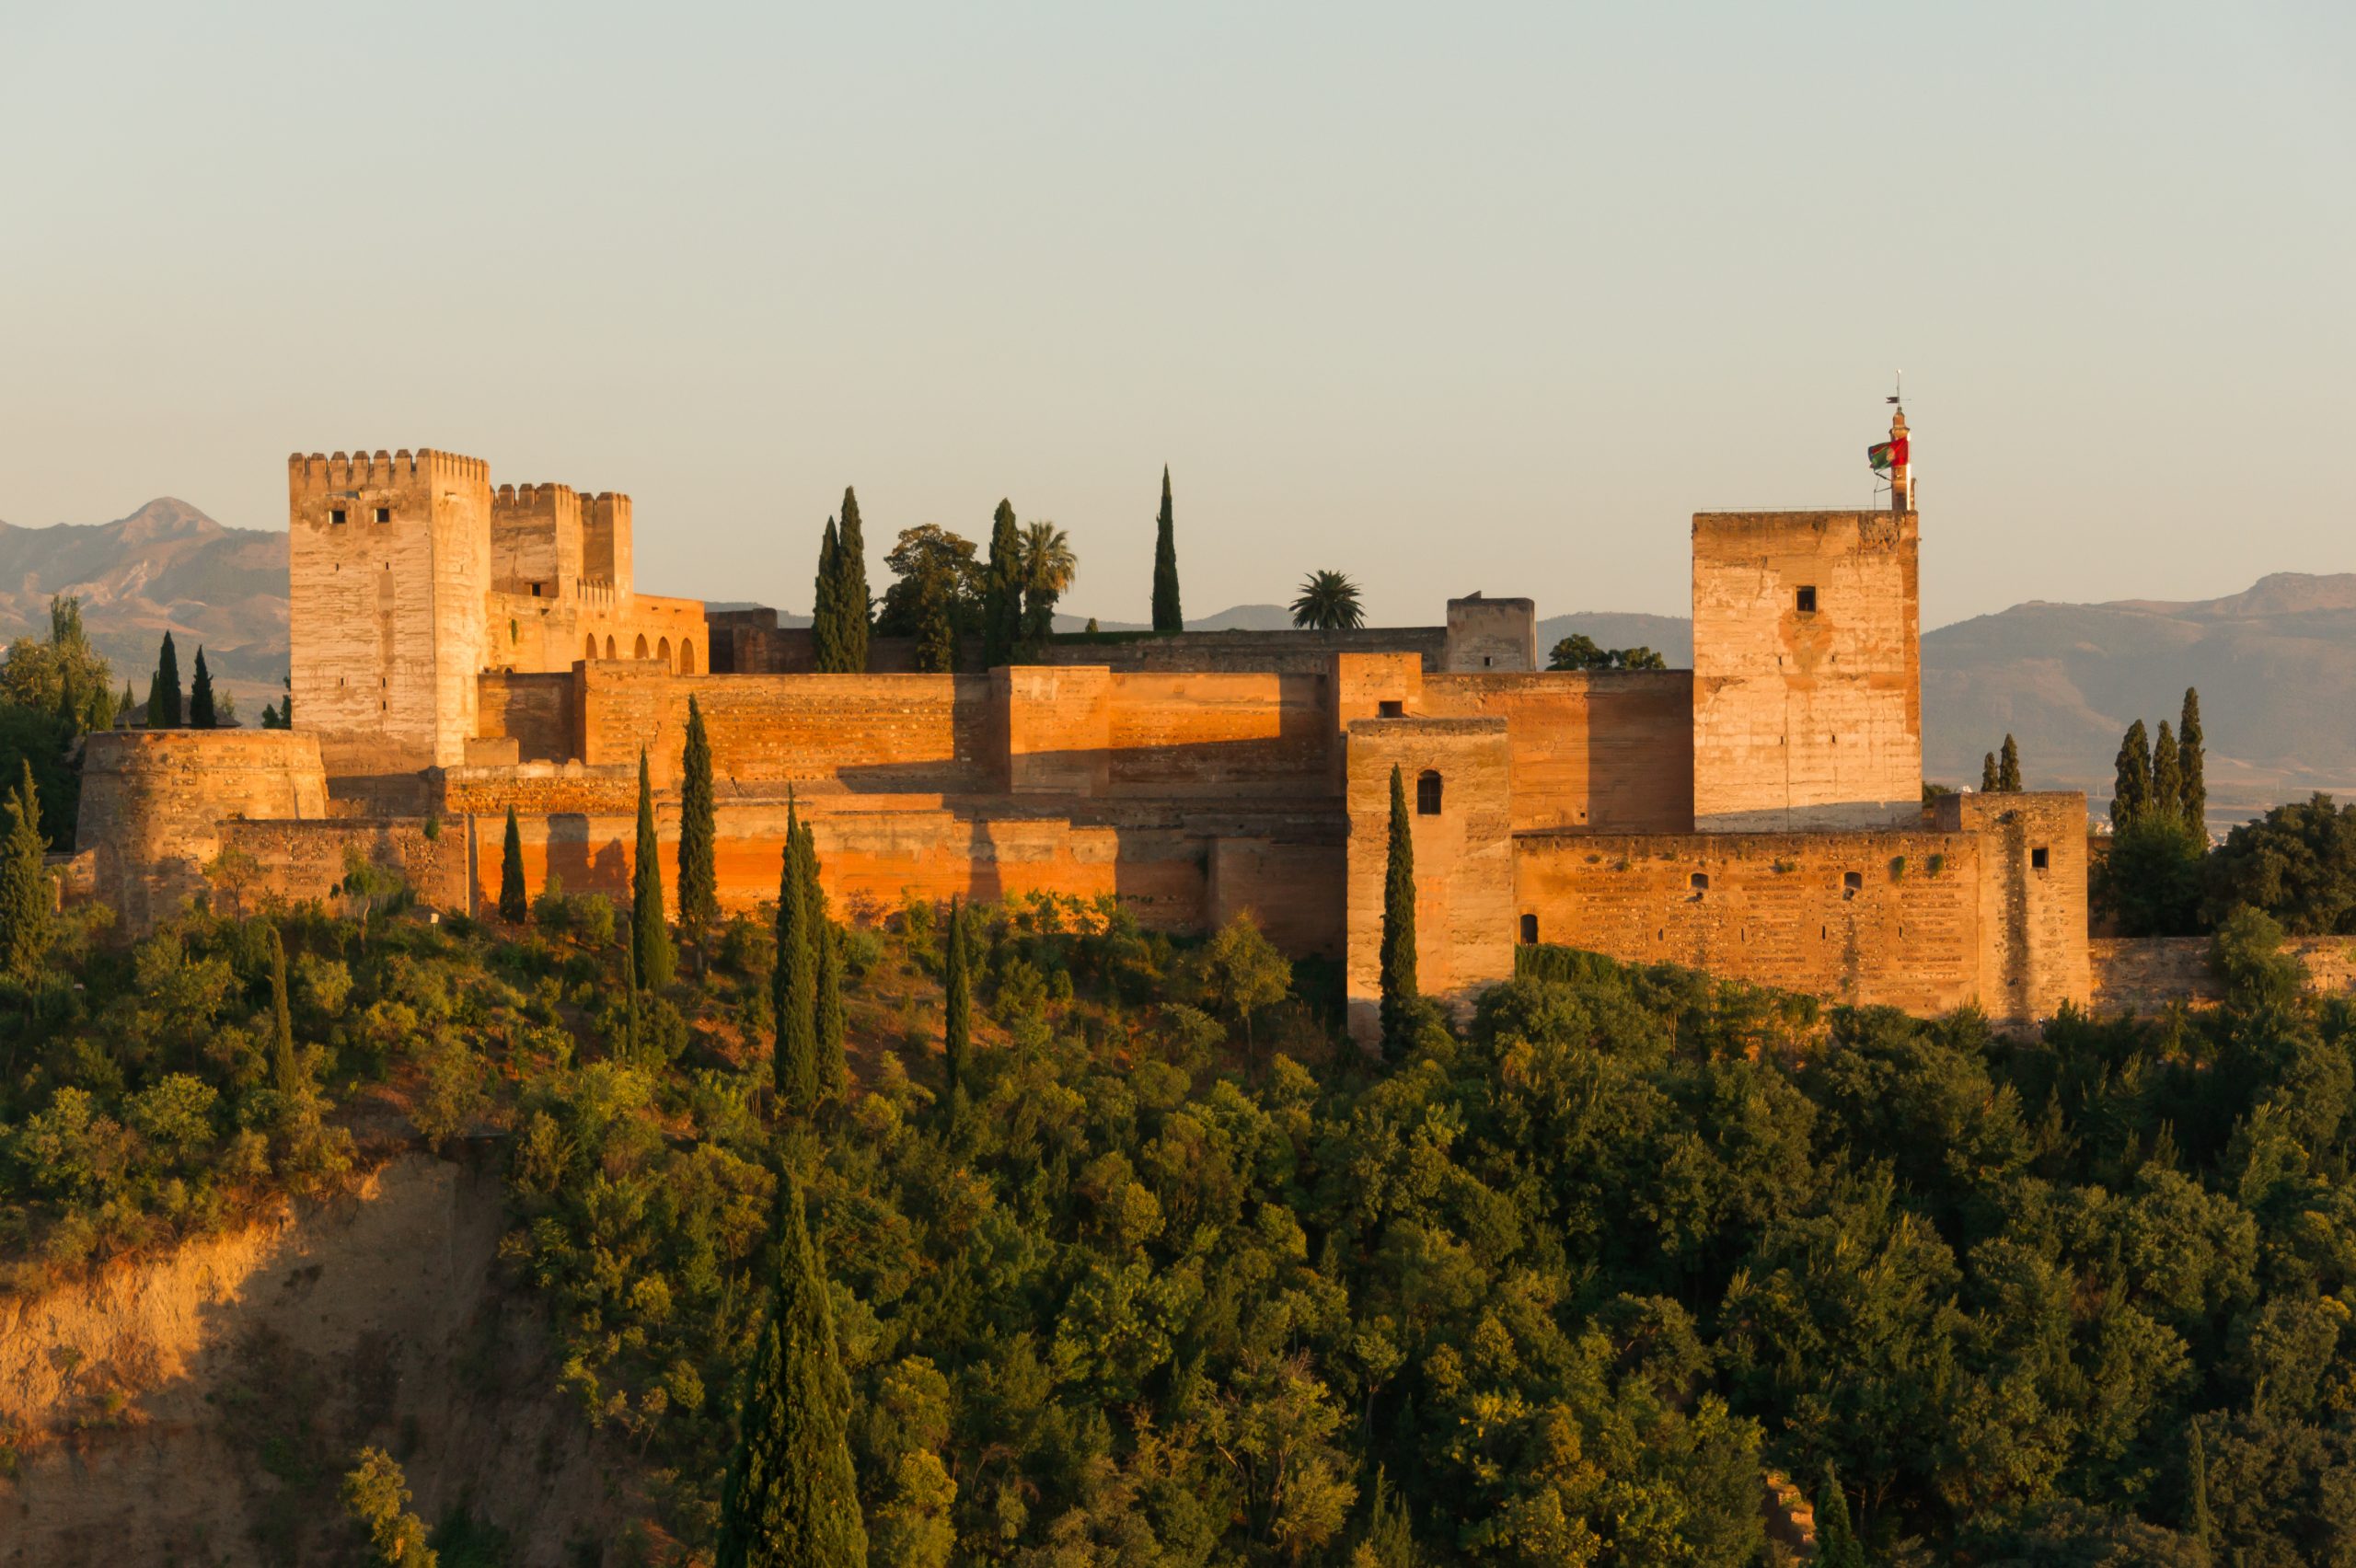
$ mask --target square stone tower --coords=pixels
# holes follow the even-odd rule
[[[1922,776],[1917,515],[1896,511],[1701,513],[1692,518],[1694,814],[1698,832],[1879,828],[1919,819]]]
[[[445,452],[294,455],[289,458],[292,692],[296,725],[317,733],[329,776],[387,775],[461,763],[466,741],[476,732],[479,674],[487,663],[485,595],[491,583],[491,499],[486,462]]]

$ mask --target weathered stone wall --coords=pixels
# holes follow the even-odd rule
[[[174,913],[204,886],[203,868],[221,853],[226,824],[239,817],[321,821],[330,814],[319,740],[303,731],[121,731],[96,732],[85,739],[77,849],[93,856],[88,893],[114,907],[125,931],[136,936]]]
[[[1935,827],[1980,836],[1981,1007],[1995,1017],[2040,1020],[2053,1015],[2066,1000],[2084,1006],[2093,988],[2088,958],[2086,819],[2085,796],[2076,791],[1953,794],[1934,801],[1929,816]]]
[[[2211,940],[2205,937],[2182,938],[2096,939],[2089,942],[2094,1008],[2100,1012],[2153,1013],[2177,1001],[2209,1006],[2223,999],[2223,986],[2207,962]],[[2314,994],[2342,997],[2356,991],[2356,937],[2291,938],[2285,949],[2299,958],[2307,971],[2307,989]]]
[[[514,740],[519,761],[560,762],[581,755],[580,715],[575,702],[580,682],[571,671],[545,673],[487,672],[479,678],[479,720],[484,735]]]
[[[422,451],[290,457],[290,637],[294,708],[304,728],[318,733],[328,766],[338,774],[386,774],[457,763],[477,728],[476,674],[489,663],[483,600],[491,586],[491,498],[487,466],[475,458]]]
[[[1107,696],[1108,788],[1116,793],[1163,798],[1330,797],[1332,732],[1326,675],[1255,673],[1111,671]]]
[[[1322,674],[1330,670],[1335,654],[1412,653],[1427,671],[1445,668],[1446,628],[1370,628],[1355,630],[1196,631],[1165,635],[1052,643],[1032,656],[1041,664],[1103,664],[1114,670],[1299,674]]]
[[[1451,673],[1530,673],[1540,669],[1536,646],[1534,602],[1528,598],[1490,599],[1476,594],[1448,601],[1443,670]]]
[[[553,484],[513,486],[502,484],[493,494],[491,512],[493,589],[505,594],[554,600],[571,597],[577,592],[583,576],[583,546],[580,498],[571,486]]]
[[[626,592],[634,590],[633,532],[633,508],[629,495],[611,492],[580,495],[583,547],[583,575],[588,581]]]
[[[1685,671],[1553,673],[1425,676],[1407,711],[1437,717],[1496,717],[1506,719],[1511,741],[1511,813],[1514,831],[1563,828],[1626,833],[1690,832],[1693,820],[1691,674]]]
[[[1392,770],[1401,770],[1407,795],[1415,852],[1418,983],[1422,993],[1461,1009],[1483,988],[1512,974],[1514,866],[1507,778],[1511,749],[1506,722],[1499,719],[1377,718],[1352,721],[1347,735],[1346,1008],[1352,1037],[1368,1043],[1378,1038],[1380,963]],[[1418,780],[1427,772],[1439,776],[1440,810],[1426,814],[1418,809]]]
[[[1592,951],[1628,963],[1670,963],[1852,1003],[1890,1005],[1929,1014],[1981,997],[1981,837],[1969,833],[1873,833],[1610,836],[1541,832],[1514,837],[1517,936]]]
[[[367,863],[400,873],[423,903],[433,908],[465,911],[472,907],[468,838],[462,826],[439,818],[355,818],[318,821],[231,820],[221,824],[221,847],[249,859],[251,866],[240,869],[253,880],[225,879],[222,895],[230,902],[257,907],[271,898],[290,903],[329,899],[348,872],[350,857],[355,852]],[[494,899],[497,860],[492,861]]]
[[[1772,831],[1900,825],[1913,819],[1920,801],[1921,755],[1917,518],[1911,513],[1798,512],[1697,514],[1692,523],[1694,815],[1703,831]]]

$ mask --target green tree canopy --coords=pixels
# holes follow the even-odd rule
[[[1559,640],[1551,651],[1547,668],[1552,671],[1662,670],[1667,668],[1665,657],[1647,647],[1604,650],[1586,634],[1573,634]]]

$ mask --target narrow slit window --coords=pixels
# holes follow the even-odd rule
[[[1796,596],[1796,607],[1799,613],[1809,614],[1815,613],[1818,607],[1817,588],[1811,584],[1798,587]]]
[[[1426,815],[1439,815],[1442,810],[1442,778],[1437,771],[1426,770],[1419,775],[1416,785],[1417,813]]]
[[[1539,926],[1538,917],[1534,913],[1525,913],[1520,917],[1520,940],[1523,945],[1536,945],[1538,941]]]

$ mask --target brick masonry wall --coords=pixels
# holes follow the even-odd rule
[[[1440,717],[1496,717],[1506,720],[1511,740],[1512,825],[1515,831],[1560,828],[1630,833],[1690,831],[1692,825],[1692,678],[1690,671],[1553,673],[1426,676],[1409,711]]]
[[[1400,768],[1407,793],[1415,856],[1418,982],[1423,994],[1461,1008],[1489,984],[1510,976],[1512,966],[1514,856],[1507,781],[1510,745],[1505,721],[1496,719],[1378,718],[1354,721],[1347,736],[1346,1007],[1351,1033],[1364,1043],[1377,1039],[1392,772]],[[1441,811],[1429,816],[1417,812],[1417,780],[1427,769],[1441,776]]]
[[[1535,940],[1597,951],[1630,963],[1671,963],[1844,1001],[1936,1013],[1973,1000],[1981,994],[1980,837],[1973,834],[1920,832],[1626,836],[1525,834],[1513,840],[1515,915],[1536,919]]]
[[[1694,813],[1704,830],[1755,831],[1902,825],[1918,807],[1921,783],[1918,525],[1912,513],[1805,512],[1696,514],[1692,525]],[[1814,592],[1814,609],[1798,607],[1802,589]]]

